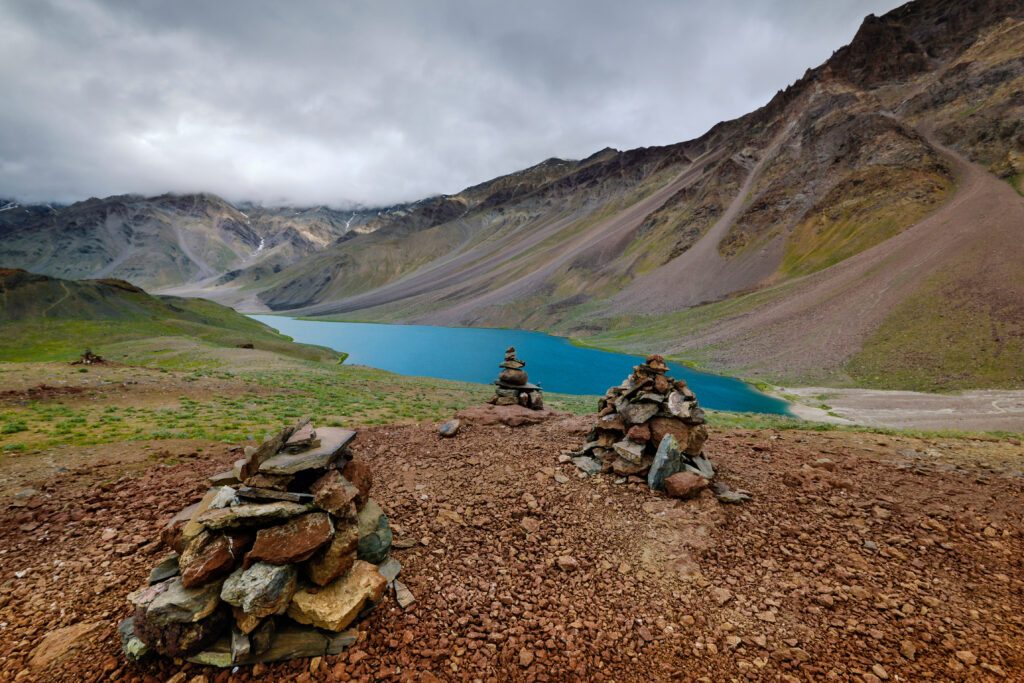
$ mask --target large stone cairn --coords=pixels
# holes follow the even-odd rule
[[[543,410],[543,393],[539,386],[529,383],[527,374],[524,368],[526,363],[516,357],[515,347],[510,347],[506,350],[504,360],[499,365],[501,371],[498,378],[495,382],[496,387],[495,396],[488,402],[495,405],[518,405],[535,410]]]
[[[645,477],[652,490],[665,490],[667,479],[679,473],[689,473],[700,478],[698,487],[703,489],[714,475],[713,467],[702,451],[707,435],[703,410],[699,407],[696,397],[684,382],[667,376],[668,367],[661,355],[650,355],[643,364],[635,366],[632,374],[618,386],[609,389],[599,403],[599,416],[582,450],[573,460],[574,464],[588,474],[611,472],[624,477],[632,476]]]
[[[249,447],[231,471],[215,475],[205,496],[170,519],[161,532],[161,541],[175,552],[153,568],[148,584],[127,596],[135,614],[120,625],[122,646],[129,657],[136,660],[150,653],[223,667],[338,653],[358,639],[353,625],[380,601],[388,584],[393,584],[400,602],[412,599],[396,578],[400,565],[388,555],[392,538],[386,515],[369,495],[373,475],[363,461],[353,460],[348,447],[356,433],[341,428],[315,428],[306,420],[267,439],[258,447]]]

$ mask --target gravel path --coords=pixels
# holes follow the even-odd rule
[[[416,544],[394,552],[417,602],[404,613],[389,596],[363,625],[366,638],[342,656],[241,670],[235,674],[168,662],[137,667],[120,658],[115,622],[127,612],[124,597],[164,552],[151,543],[162,519],[202,493],[201,476],[219,470],[234,457],[224,446],[189,453],[187,442],[121,479],[116,460],[130,456],[132,444],[94,447],[90,452],[108,466],[80,466],[35,483],[39,495],[0,502],[0,679],[32,681],[166,680],[181,671],[180,681],[313,680],[647,681],[654,680],[1021,680],[1024,676],[1024,477],[1019,443],[916,439],[855,433],[718,431],[707,444],[725,482],[753,493],[753,502],[725,507],[710,497],[679,503],[609,477],[581,478],[557,456],[581,441],[586,419],[569,419],[520,429],[469,427],[453,440],[441,440],[431,425],[372,429],[360,433],[354,450],[376,471],[375,496],[392,517],[397,537]],[[64,642],[38,647],[43,635],[74,625]]]

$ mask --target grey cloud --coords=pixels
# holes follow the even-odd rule
[[[588,0],[502,2],[486,0],[307,2],[107,0],[0,0],[0,196],[60,201],[125,192],[212,191],[233,200],[250,199],[271,203],[384,204],[458,189],[554,156],[581,158],[605,146],[622,148],[671,143],[698,136],[713,124],[754,109],[850,39],[865,14],[885,12],[899,3],[879,0],[772,0],[767,2],[642,0],[630,3]]]

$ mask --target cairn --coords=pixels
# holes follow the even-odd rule
[[[582,450],[573,459],[573,463],[586,474],[612,472],[623,477],[646,477],[648,485],[654,490],[687,491],[682,497],[697,493],[708,485],[715,473],[712,464],[703,454],[703,446],[707,438],[704,414],[694,394],[683,380],[676,380],[666,374],[669,368],[661,355],[650,355],[643,364],[635,366],[632,374],[618,386],[610,388],[599,402],[599,416]],[[669,487],[666,481],[681,473],[690,475],[686,477],[676,476]]]
[[[526,363],[516,357],[515,347],[508,347],[505,353],[504,361],[499,364],[501,371],[498,378],[495,382],[496,387],[495,396],[488,402],[494,405],[519,405],[534,410],[543,410],[543,393],[539,386],[529,383],[527,374],[524,368]]]
[[[249,447],[231,471],[210,477],[214,485],[199,502],[184,509],[164,525],[160,540],[174,552],[151,571],[148,584],[127,596],[135,612],[119,626],[123,650],[134,661],[151,653],[219,667],[337,654],[358,640],[354,624],[378,603],[390,583],[404,608],[413,598],[396,579],[401,564],[388,556],[393,537],[385,513],[369,495],[373,475],[363,461],[354,460],[348,446],[356,432],[338,428],[316,429],[306,420],[267,439],[257,448]]]

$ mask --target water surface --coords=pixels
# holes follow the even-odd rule
[[[611,386],[619,384],[643,357],[575,346],[565,339],[537,332],[514,330],[314,321],[267,315],[250,316],[303,343],[320,345],[350,354],[346,362],[378,368],[400,374],[489,384],[496,379],[505,348],[515,345],[519,358],[526,362],[530,380],[550,392],[584,395],[602,394]],[[789,414],[786,401],[763,394],[750,385],[734,378],[696,371],[675,363],[669,363],[671,375],[688,383],[704,407],[732,411]]]

